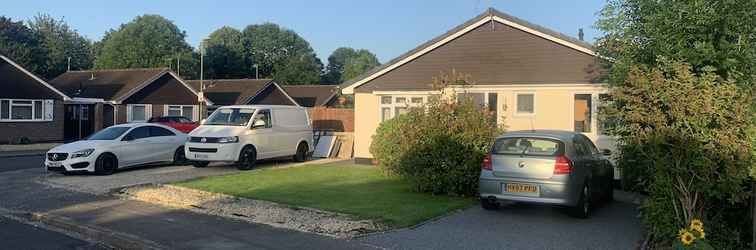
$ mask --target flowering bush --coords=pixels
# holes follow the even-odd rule
[[[700,218],[710,222],[710,243],[718,248],[743,248],[748,241],[750,230],[741,218],[748,217],[748,186],[751,156],[749,96],[743,92],[730,80],[720,78],[709,69],[700,73],[694,73],[687,64],[661,59],[658,68],[636,67],[630,70],[626,80],[622,85],[613,87],[611,92],[612,102],[605,112],[607,116],[618,122],[611,132],[619,137],[621,155],[617,162],[623,171],[623,179],[637,190],[649,193],[649,198],[641,205],[643,220],[655,240],[661,242],[671,242],[679,228],[693,218]],[[681,232],[687,237],[691,235]]]
[[[690,221],[690,226],[679,230],[678,235],[679,242],[675,242],[675,249],[692,249],[703,250],[714,249],[705,239],[706,234],[704,230],[703,224],[699,219],[694,219]]]

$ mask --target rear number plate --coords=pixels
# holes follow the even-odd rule
[[[208,159],[209,157],[208,155],[200,154],[195,154],[195,156],[194,154],[195,158],[200,159]]]
[[[512,193],[525,193],[532,194],[537,193],[537,186],[535,185],[530,184],[514,183],[506,183],[504,189],[505,192]]]

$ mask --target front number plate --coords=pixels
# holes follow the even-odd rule
[[[47,166],[50,167],[58,167],[62,166],[62,163],[58,162],[51,162],[47,163]]]
[[[208,155],[200,154],[195,154],[195,156],[194,154],[195,158],[200,159],[208,159],[209,157]]]
[[[529,184],[515,183],[506,183],[505,186],[504,191],[508,193],[516,193],[531,194],[535,194],[539,191],[538,190],[536,185]]]

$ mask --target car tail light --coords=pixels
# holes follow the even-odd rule
[[[487,154],[483,159],[482,165],[482,169],[485,170],[492,170],[491,154]]]
[[[561,155],[563,156],[557,156],[554,167],[554,172],[552,173],[556,175],[559,174],[569,174],[572,170],[572,163],[570,159],[565,156]]]

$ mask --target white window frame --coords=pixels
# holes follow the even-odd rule
[[[537,113],[537,93],[533,91],[519,91],[513,93],[514,98],[513,103],[514,101],[514,108],[513,115],[516,116],[535,116]],[[528,94],[533,96],[533,111],[532,113],[528,113],[520,112],[518,109],[518,105],[519,105],[518,101],[518,96],[523,94],[527,95]]]
[[[427,103],[428,101],[428,95],[420,94],[384,94],[380,95],[377,95],[379,120],[382,122],[388,120],[393,119],[396,115],[396,108],[404,107],[409,108],[414,107],[418,107]],[[382,104],[382,97],[391,97],[391,104]],[[384,119],[383,114],[383,108],[388,108],[390,109],[388,118]],[[421,97],[423,98],[422,103],[412,103],[411,101],[414,96],[414,98]],[[396,98],[405,98],[405,103],[401,104],[396,104]]]
[[[151,118],[152,116],[152,105],[150,104],[127,104],[127,122],[131,123],[132,122],[145,122]],[[144,107],[145,109],[145,120],[134,120],[132,116],[133,116],[133,107]]]
[[[499,98],[499,92],[497,91],[482,91],[472,90],[468,90],[461,93],[455,93],[455,97],[453,98],[457,98],[456,94],[483,94],[484,96],[484,102],[483,104],[488,107],[490,105],[489,98],[489,94],[496,94],[497,96],[497,104],[496,111],[497,109],[496,120],[497,124],[501,124],[500,118],[503,111],[501,107],[502,102],[502,98]]]
[[[199,106],[197,105],[179,105],[167,104],[169,105],[164,105],[164,108],[163,113],[166,117],[168,115],[168,111],[172,109],[178,109],[181,117],[182,116],[188,118],[191,120],[196,122],[198,119],[199,110]],[[192,110],[191,114],[184,114],[183,109],[187,107],[191,107],[193,109]]]
[[[54,102],[54,100],[44,99],[14,99],[4,98],[0,100],[0,106],[3,101],[8,101],[8,105],[9,117],[5,118],[0,115],[0,122],[48,122],[53,120],[54,105],[48,104]],[[31,107],[31,119],[13,119],[13,106],[24,106]],[[40,109],[42,113],[39,119],[35,117],[37,117],[35,105],[38,103],[42,106]],[[31,104],[14,104],[15,101],[31,102]]]

